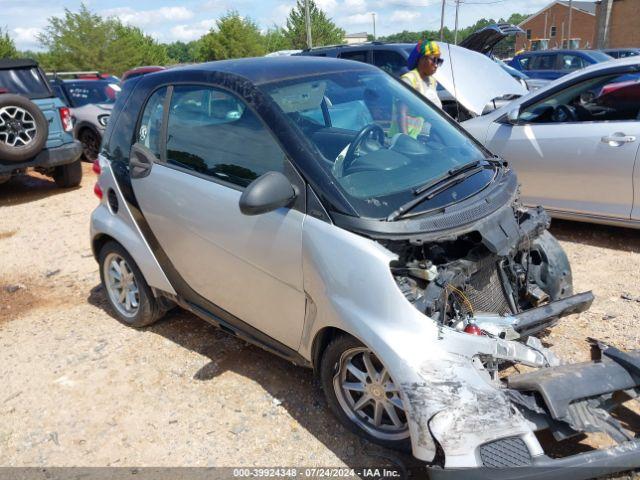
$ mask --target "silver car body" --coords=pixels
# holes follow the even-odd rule
[[[316,353],[325,331],[345,332],[359,340],[379,357],[400,389],[400,397],[405,408],[413,455],[424,462],[434,462],[439,447],[445,454],[444,470],[459,468],[473,469],[487,465],[482,456],[482,446],[517,443],[534,465],[552,467],[559,464],[546,456],[534,432],[546,427],[544,421],[515,407],[503,383],[486,369],[484,361],[508,361],[536,368],[559,366],[560,361],[533,336],[526,342],[509,340],[509,335],[476,336],[440,324],[417,309],[400,290],[389,267],[398,256],[378,242],[334,225],[325,211],[305,213],[294,207],[280,208],[256,216],[242,215],[239,204],[242,190],[215,183],[156,162],[141,177],[126,172],[136,199],[133,204],[121,186],[122,175],[101,152],[99,159],[101,170],[98,183],[104,195],[91,217],[91,242],[96,257],[102,245],[113,239],[121,243],[137,264],[156,296],[172,299],[204,318],[210,318],[189,297],[199,296],[221,312],[239,318],[254,342],[260,344],[259,335],[266,335],[279,343],[270,350],[292,352],[286,358],[306,366],[318,367]],[[637,465],[640,440],[628,441],[614,448],[571,457],[570,466],[599,459],[609,466]],[[492,220],[514,215],[515,188]],[[476,321],[496,325],[509,322],[509,318],[490,314],[478,315]],[[475,232],[478,225],[471,221],[459,233]],[[137,146],[132,147],[129,168],[133,170]],[[305,198],[310,202],[316,197],[313,189],[307,189]],[[324,209],[319,201],[314,210]],[[179,299],[175,292],[187,292]]]
[[[433,460],[436,450],[430,430],[447,452],[447,467],[475,467],[480,466],[477,447],[496,438],[517,436],[523,439],[532,453],[542,455],[543,451],[533,433],[534,425],[513,409],[497,384],[479,370],[474,358],[480,355],[489,355],[537,367],[545,366],[545,358],[541,352],[514,341],[473,336],[450,329],[442,329],[408,302],[395,283],[388,266],[397,256],[375,242],[294,210],[282,209],[255,217],[241,216],[238,207],[240,192],[230,189],[224,194],[211,190],[212,183],[156,165],[149,176],[139,181],[139,186],[145,183],[142,208],[154,208],[146,215],[168,254],[176,253],[178,245],[185,253],[183,275],[199,293],[298,352],[311,364],[313,360],[313,342],[324,328],[337,328],[354,336],[373,349],[384,361],[397,383],[403,385],[402,398],[410,410],[409,423],[414,456],[425,461]],[[119,208],[115,215],[104,199],[92,214],[91,235],[94,247],[100,238],[117,238],[134,257],[150,286],[162,292],[175,293],[153,252],[139,230],[128,208]],[[106,160],[101,157],[102,174],[98,182],[104,191],[114,189],[121,205],[126,205]],[[171,194],[159,189],[157,182],[176,185]],[[207,204],[212,208],[200,209],[187,208],[194,204]],[[239,229],[253,231],[252,235],[237,237]],[[247,295],[247,278],[251,278],[251,295]],[[205,247],[207,255],[192,255]],[[176,226],[177,218],[186,223]],[[217,201],[206,200],[215,194]],[[475,424],[469,429],[470,418]]]
[[[89,128],[99,134],[99,138],[102,138],[114,104],[103,104],[89,104],[79,107],[71,108],[71,112],[75,120],[74,127],[74,135],[77,139],[82,128]]]
[[[640,120],[537,123],[511,124],[507,118],[509,113],[529,104],[543,100],[551,94],[594,76],[605,76],[617,71],[634,73],[640,65],[638,59],[630,58],[597,64],[566,76],[487,115],[463,122],[463,127],[488,148],[508,161],[517,172],[522,185],[522,201],[528,205],[542,205],[553,217],[640,228],[640,170],[638,166],[638,154],[640,142]]]

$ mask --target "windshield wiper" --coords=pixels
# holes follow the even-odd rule
[[[441,177],[413,191],[417,197],[402,205],[388,216],[386,221],[390,222],[399,218],[419,204],[426,200],[429,200],[448,188],[463,181],[473,175],[483,170],[486,167],[479,165],[481,161],[475,161],[448,171],[446,176]]]
[[[463,172],[473,168],[479,165],[480,160],[476,160],[459,166],[451,169],[446,172],[442,175],[415,189],[414,188],[413,194],[418,195],[447,179],[457,175]]]

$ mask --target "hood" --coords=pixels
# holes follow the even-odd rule
[[[523,29],[514,25],[503,23],[488,26],[480,30],[473,33],[460,42],[459,46],[484,54],[490,54],[497,43],[506,37],[525,33]]]
[[[492,100],[509,95],[521,96],[527,94],[527,89],[490,58],[484,55],[459,46],[444,43],[440,43],[441,47],[441,57],[445,60],[433,77],[468,110],[477,115],[481,115],[486,105]]]

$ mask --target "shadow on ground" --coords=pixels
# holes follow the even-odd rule
[[[631,252],[640,253],[640,235],[637,229],[617,227],[587,223],[553,219],[550,230],[553,235],[560,240],[599,247]]]
[[[63,194],[77,189],[82,187],[66,189],[58,187],[53,180],[46,177],[35,174],[33,175],[19,175],[0,185],[0,207],[7,206],[13,206],[31,202],[55,195]]]
[[[159,335],[185,348],[209,358],[210,362],[192,374],[193,381],[209,381],[226,372],[233,372],[257,383],[286,409],[290,416],[322,443],[347,465],[354,468],[376,466],[398,467],[409,472],[411,478],[427,478],[424,465],[408,454],[393,451],[371,443],[350,432],[341,425],[329,411],[319,383],[311,370],[293,365],[289,362],[228,334],[180,308],[176,308],[168,313],[164,319],[154,325],[147,327],[146,331]],[[105,310],[111,317],[116,318],[108,304],[103,287],[99,285],[91,290],[88,300],[91,304]]]
[[[335,418],[328,408],[319,383],[311,370],[296,366],[287,361],[243,341],[213,326],[184,310],[177,308],[168,313],[164,319],[145,330],[159,335],[187,349],[209,358],[210,362],[192,374],[193,381],[209,381],[226,372],[233,372],[257,383],[286,409],[290,416],[322,443],[347,465],[354,468],[372,466],[397,466],[407,471],[410,478],[428,479],[424,465],[411,455],[390,450],[371,443],[348,431]],[[562,457],[594,450],[588,444],[580,442],[587,437],[582,436],[557,443],[550,433],[543,431],[537,435],[544,449],[552,457]],[[88,302],[105,310],[111,317],[116,318],[109,306],[103,288],[99,285],[91,289]],[[627,427],[632,423],[627,419],[635,415],[625,415],[627,408],[623,407],[619,420]]]

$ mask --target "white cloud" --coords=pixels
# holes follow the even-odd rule
[[[182,24],[172,27],[169,32],[170,40],[177,40],[186,42],[200,38],[203,35],[216,26],[216,19],[209,19],[191,24]]]
[[[270,15],[262,20],[261,24],[265,25],[267,28],[271,28],[274,24],[280,26],[285,26],[287,18],[291,10],[295,7],[295,3],[291,2],[277,4],[275,8],[270,11]]]
[[[342,18],[339,24],[350,25],[364,25],[371,26],[373,21],[370,13],[362,13],[360,14],[355,14]]]
[[[413,11],[405,10],[395,10],[390,17],[390,21],[396,23],[406,23],[414,21],[420,18],[421,14],[417,12]]]
[[[109,17],[116,17],[125,23],[141,27],[154,24],[166,22],[172,22],[188,20],[193,18],[194,14],[191,10],[185,7],[164,7],[152,10],[136,10],[130,7],[113,8],[99,12],[103,15]]]
[[[366,0],[345,0],[344,5],[345,10],[352,12],[357,13],[365,12],[367,9],[367,5]]]
[[[12,30],[14,35],[14,39],[17,46],[21,49],[31,49],[38,48],[39,45],[37,39],[38,34],[42,33],[41,29],[33,27],[21,28],[23,27],[17,27]]]
[[[337,1],[335,0],[316,0],[315,2],[319,9],[320,9],[324,11],[330,16],[332,16],[335,12],[335,10],[337,6]]]

